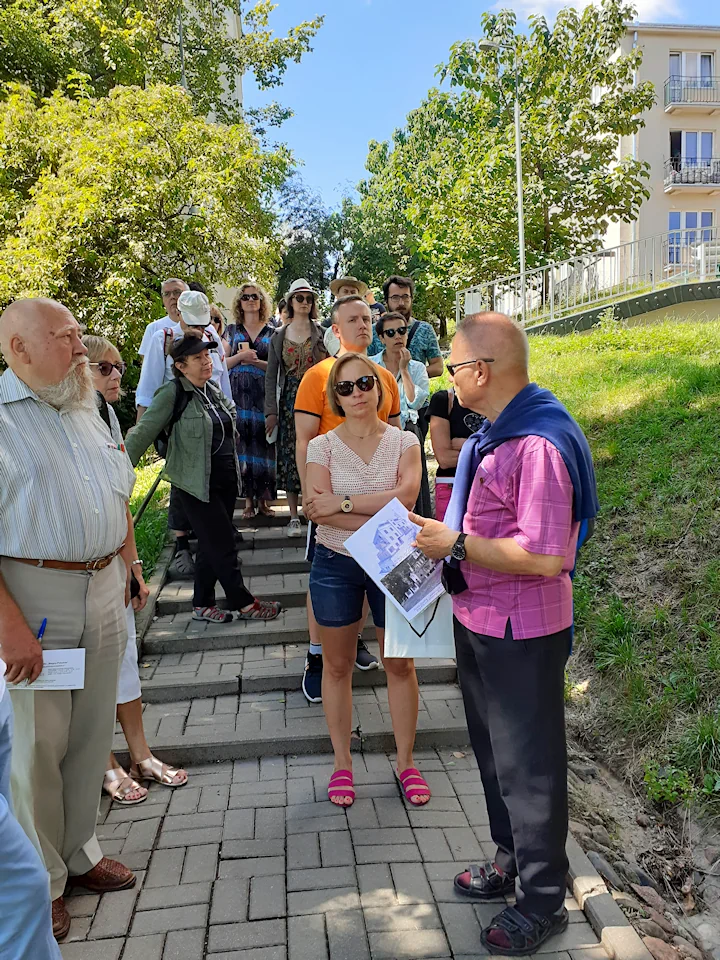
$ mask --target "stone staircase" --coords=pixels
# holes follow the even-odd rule
[[[143,690],[145,730],[155,752],[169,763],[191,763],[270,756],[324,753],[331,749],[321,705],[308,704],[300,689],[308,638],[305,602],[309,571],[303,539],[288,539],[284,531],[289,517],[286,501],[280,499],[274,506],[276,517],[243,521],[240,501],[234,518],[245,539],[239,554],[247,587],[260,598],[281,600],[284,609],[277,620],[269,622],[238,622],[223,625],[192,621],[192,582],[183,580],[166,581],[159,594],[153,621],[145,637],[140,665]],[[416,660],[420,691],[417,749],[460,746],[468,743],[465,718],[453,660]],[[394,749],[383,667],[376,670],[354,673],[354,742],[361,751],[382,751]],[[379,655],[370,618],[363,633],[373,654]],[[126,746],[120,735],[116,745],[121,757]],[[224,595],[218,584],[217,597],[220,606],[224,605]]]

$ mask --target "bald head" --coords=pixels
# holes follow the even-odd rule
[[[527,335],[522,327],[518,322],[503,314],[495,312],[481,312],[468,315],[458,324],[457,334],[464,338],[472,347],[478,351],[477,355],[494,358],[494,372],[517,370],[527,374],[529,362],[529,345]]]
[[[452,344],[450,360],[455,369],[453,380],[456,393],[461,404],[493,421],[504,408],[529,382],[528,371],[529,349],[527,336],[521,325],[502,313],[483,312],[466,316],[459,324]]]
[[[72,314],[65,306],[54,300],[42,298],[16,300],[0,315],[0,349],[10,369],[33,390],[60,383],[78,361],[84,358],[87,352],[81,340],[82,329]]]

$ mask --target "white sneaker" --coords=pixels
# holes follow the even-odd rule
[[[296,518],[290,519],[290,521],[286,529],[286,535],[291,538],[304,536],[304,534],[300,520]]]

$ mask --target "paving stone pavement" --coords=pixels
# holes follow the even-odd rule
[[[300,729],[305,733],[325,734],[327,729],[321,704],[309,704],[300,690],[228,695],[155,704],[144,704],[143,718],[146,735],[150,741],[171,737],[180,745],[184,739],[191,741],[199,734],[226,735],[233,734],[245,738],[267,733],[282,735],[295,733]],[[418,729],[440,722],[464,721],[464,711],[460,689],[456,684],[436,684],[420,687]],[[353,695],[353,728],[379,725],[391,729],[387,687],[372,687],[355,691]],[[214,662],[212,653],[205,653],[206,662],[226,663],[227,653],[217,654]],[[118,725],[116,748],[121,751],[126,748]]]
[[[61,949],[64,960],[299,960],[465,960],[481,957],[479,930],[503,905],[470,903],[454,895],[451,878],[470,861],[493,856],[479,773],[471,753],[459,757],[447,750],[417,752],[416,760],[434,792],[429,806],[417,810],[404,803],[394,778],[392,755],[359,753],[353,758],[357,800],[347,812],[330,804],[325,795],[332,764],[330,756],[276,757],[194,766],[187,786],[174,791],[154,784],[146,803],[128,808],[101,803],[99,834],[104,851],[137,871],[137,888],[101,897],[80,892],[66,899],[72,918],[71,933]],[[541,960],[608,960],[578,905],[568,896],[571,924],[565,933],[548,944]]]

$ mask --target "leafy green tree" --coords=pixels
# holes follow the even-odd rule
[[[281,190],[279,198],[282,241],[282,261],[277,279],[276,290],[278,298],[284,296],[294,279],[305,277],[319,294],[328,291],[330,281],[337,275],[341,259],[342,239],[342,221],[338,214],[330,211],[325,207],[320,196],[309,190],[296,174],[288,180]]]
[[[74,100],[58,92],[42,101],[25,86],[10,87],[0,113],[0,302],[24,296],[47,295],[61,300],[95,331],[111,337],[131,357],[147,322],[159,305],[159,283],[165,276],[193,276],[205,283],[236,284],[249,275],[269,284],[279,261],[279,248],[271,199],[288,174],[291,159],[287,151],[263,152],[246,124],[222,125],[197,117],[189,96],[177,86],[117,87],[106,97],[93,98],[78,92]]]
[[[241,36],[235,38],[229,28],[238,12],[238,0],[157,0],[151,5],[142,0],[2,0],[0,7],[0,82],[22,81],[43,97],[48,95],[78,74],[86,75],[89,90],[100,97],[117,85],[180,84],[183,74],[197,112],[229,123],[240,119],[235,86],[244,73],[252,72],[262,88],[278,87],[290,62],[300,62],[323,21],[322,16],[299,24],[282,37],[276,37],[270,27],[270,16],[275,6],[270,0],[260,0],[243,12]],[[275,106],[259,117],[266,122],[278,122],[287,114]]]
[[[389,144],[372,144],[368,161],[369,179],[360,186],[361,202],[355,216],[351,248],[361,248],[380,220],[407,227],[400,233],[407,257],[418,257],[425,265],[427,290],[446,305],[457,287],[518,271],[513,112],[515,92],[514,58],[517,54],[520,91],[527,258],[528,268],[597,248],[610,222],[633,220],[647,196],[648,165],[627,156],[618,157],[619,137],[638,131],[655,96],[651,83],[633,84],[633,74],[643,57],[640,48],[619,56],[618,47],[634,11],[621,0],[603,0],[600,6],[561,10],[551,28],[543,17],[531,17],[528,36],[515,34],[516,19],[512,10],[482,14],[483,35],[509,47],[498,52],[480,50],[478,41],[469,40],[453,45],[448,63],[438,69],[441,79],[450,81],[451,90],[433,90]],[[396,233],[385,250],[392,259],[399,240]]]

